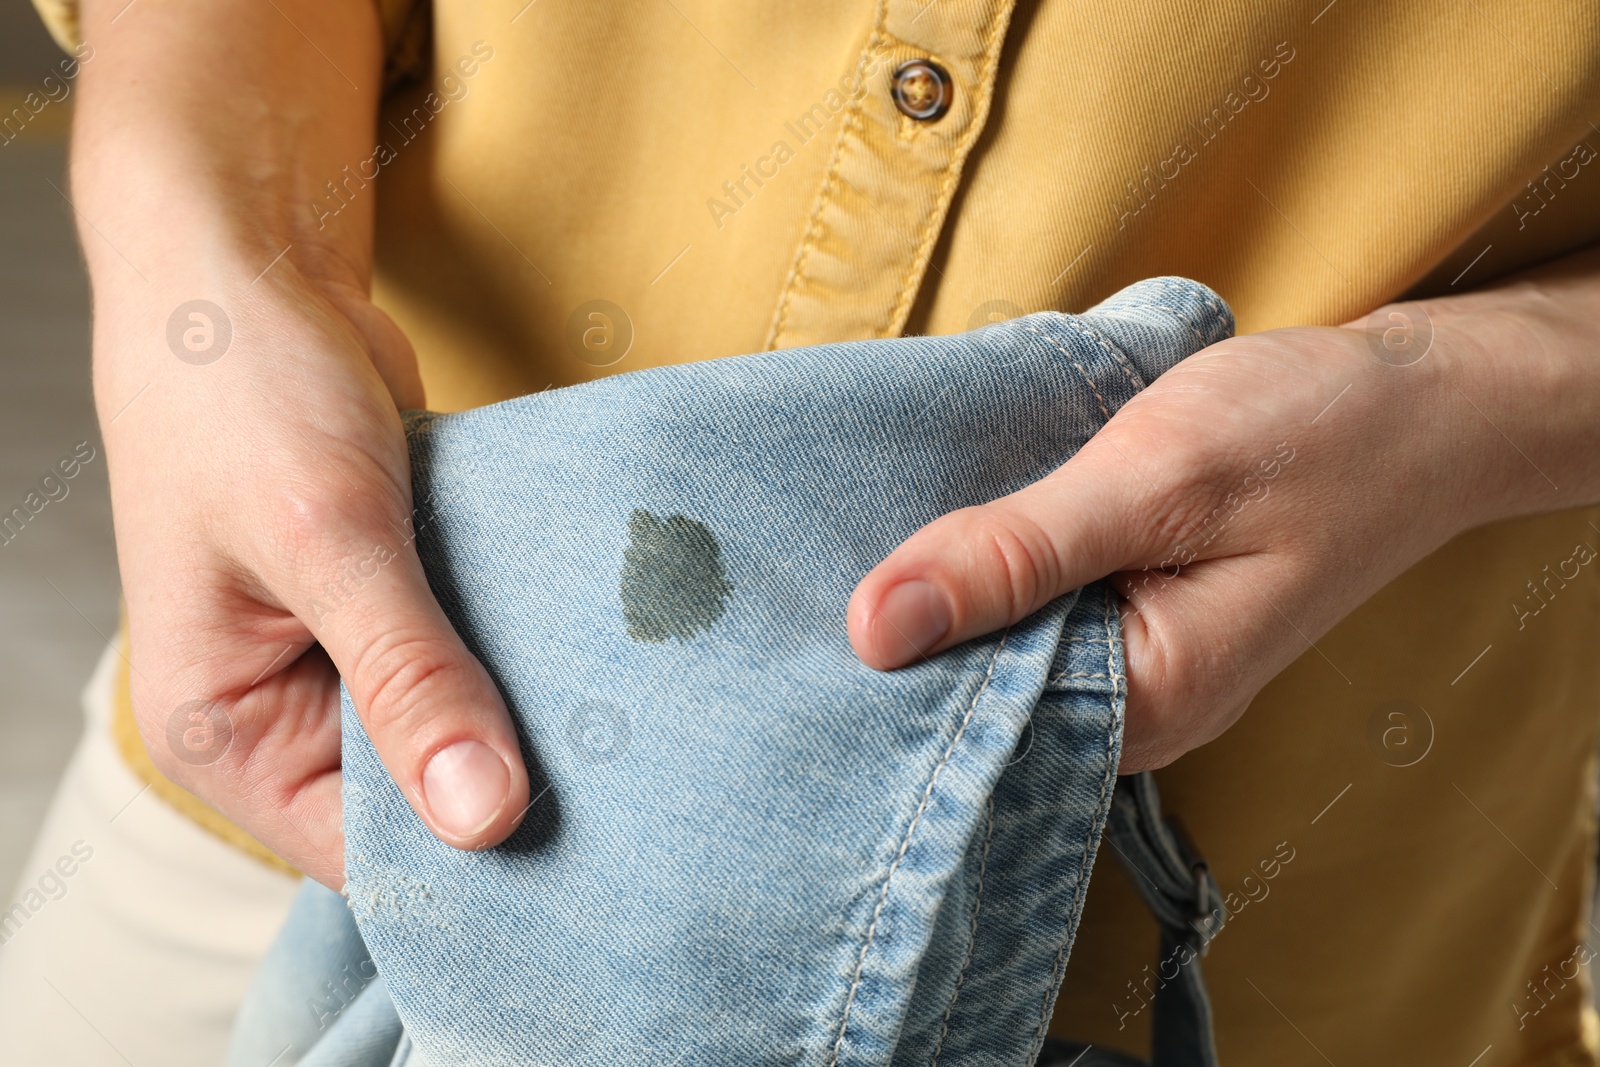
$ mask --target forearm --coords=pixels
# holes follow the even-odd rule
[[[365,290],[370,268],[372,197],[359,197],[321,228],[311,203],[370,145],[381,84],[381,32],[372,0],[154,0],[125,6],[125,0],[83,0],[83,28],[95,58],[83,66],[73,141],[71,183],[99,318],[142,309],[156,311],[175,296],[199,297],[248,285],[287,247],[296,270]]]
[[[371,154],[380,84],[380,32],[372,0],[135,0],[85,0],[84,27],[95,58],[84,64],[74,138],[72,190],[94,290],[94,386],[104,434],[128,627],[132,709],[152,758],[166,776],[196,793],[297,867],[334,888],[343,883],[339,786],[340,685],[347,687],[394,779],[444,842],[476,849],[502,842],[527,809],[527,777],[504,701],[435,601],[413,544],[394,541],[413,513],[407,448],[398,409],[425,405],[415,359],[401,330],[368,300],[373,200],[370,177],[353,180],[337,213],[315,207]],[[394,548],[358,593],[346,590],[353,559],[370,559],[375,545]],[[220,747],[189,742],[189,725],[227,723]],[[205,316],[228,327],[230,346],[222,349]]]
[[[1416,418],[1429,424],[1429,431],[1446,437],[1439,476],[1455,485],[1465,527],[1515,516],[1600,502],[1600,246],[1595,246],[1479,291],[1423,302],[1434,332],[1434,350],[1415,367],[1382,367],[1403,395],[1406,375],[1436,360],[1424,375],[1431,383],[1417,399]]]

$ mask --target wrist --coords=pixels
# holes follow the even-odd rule
[[[353,291],[337,282],[306,276],[295,261],[298,247],[266,263],[245,258],[256,250],[228,248],[202,262],[164,262],[150,272],[148,283],[137,278],[107,287],[96,283],[93,328],[93,375],[97,410],[106,432],[134,398],[148,387],[191,393],[193,403],[213,403],[198,397],[222,395],[280,373],[297,354],[330,350],[349,351],[366,347],[349,311]],[[125,428],[141,420],[123,420]]]
[[[81,154],[72,169],[72,194],[97,314],[116,314],[125,306],[135,308],[154,299],[159,303],[175,292],[221,292],[289,277],[303,284],[353,287],[366,292],[371,274],[371,220],[353,211],[338,225],[318,229],[307,206],[311,197],[296,195],[291,188],[309,179],[262,181],[247,193],[230,188],[236,183],[207,174],[199,160],[187,166],[174,156],[128,160],[118,177],[102,173],[108,168],[105,151]]]
[[[1434,363],[1430,400],[1417,411],[1440,450],[1438,470],[1459,485],[1457,518],[1462,529],[1524,515],[1586,505],[1600,500],[1600,473],[1592,461],[1600,441],[1600,278],[1562,271],[1520,277],[1492,289],[1401,306],[1414,316],[1420,310],[1431,325],[1433,346],[1426,360]]]

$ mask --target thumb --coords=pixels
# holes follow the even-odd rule
[[[398,546],[393,536],[378,535],[338,566],[339,579],[313,598],[308,623],[339,670],[370,739],[391,776],[421,818],[443,842],[461,849],[481,849],[500,843],[519,825],[528,803],[528,777],[509,713],[495,684],[456,633],[431,592],[409,534]]]
[[[1128,479],[1116,477],[1106,454],[1091,443],[1077,457],[1039,482],[985,505],[966,508],[944,515],[912,535],[858,584],[846,614],[851,645],[866,665],[881,670],[895,669],[975,637],[1001,629],[1033,613],[1058,596],[1126,566],[1133,557],[1150,552],[1151,533],[1133,533],[1152,524],[1131,522]]]

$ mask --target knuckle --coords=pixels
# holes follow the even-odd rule
[[[202,782],[209,777],[208,771],[225,750],[227,738],[219,737],[214,725],[219,720],[227,720],[227,714],[219,701],[187,698],[166,687],[157,688],[130,686],[130,694],[134,723],[150,762],[163,777],[193,791],[199,791]]]
[[[138,729],[151,762],[159,773],[168,780],[188,788],[193,788],[194,769],[181,762],[165,743],[165,723],[156,723],[140,718],[138,722]]]
[[[979,578],[979,588],[970,591],[981,598],[995,598],[994,609],[1012,622],[1034,610],[1054,593],[1062,575],[1062,567],[1049,537],[1031,518],[1014,510],[989,507],[971,509],[966,517],[966,542],[973,557],[973,571]]]
[[[332,532],[342,522],[343,510],[329,495],[298,487],[280,487],[270,496],[266,505],[267,526],[275,543],[294,560],[323,553],[333,540]]]
[[[1130,669],[1129,728],[1136,737],[1137,758],[1144,769],[1157,769],[1215,738],[1242,713],[1247,702],[1237,702],[1237,663],[1248,651],[1224,637],[1201,638],[1158,614],[1145,625],[1136,670]]]
[[[396,487],[388,484],[339,489],[324,485],[301,483],[277,485],[268,491],[264,508],[265,527],[272,541],[292,559],[326,561],[339,558],[352,544],[387,535],[388,523],[407,513]]]
[[[1148,489],[1143,508],[1148,529],[1153,533],[1154,543],[1161,549],[1208,541],[1224,522],[1229,512],[1227,480],[1215,458],[1191,447],[1178,449],[1164,464],[1165,477]]]
[[[438,642],[418,635],[386,634],[367,646],[358,659],[350,675],[358,706],[366,723],[374,730],[413,732],[434,702],[426,699],[427,694],[460,673],[460,666],[440,648]]]

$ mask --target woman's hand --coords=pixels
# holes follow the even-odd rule
[[[409,462],[398,409],[424,405],[414,354],[398,328],[368,301],[372,192],[359,193],[326,228],[310,205],[344,165],[369,153],[380,77],[380,37],[371,0],[179,0],[152,7],[86,0],[83,20],[95,58],[83,64],[71,179],[95,296],[95,396],[107,448],[121,572],[129,620],[132,699],[141,734],[156,765],[317,880],[343,885],[338,680],[344,677],[368,733],[398,786],[441,840],[462,849],[492,846],[515,829],[528,802],[528,781],[515,734],[499,691],[450,626],[428,587],[415,550]]]
[[[1229,339],[1187,359],[1131,401],[1070,461],[1042,481],[1001,500],[949,514],[920,530],[862,580],[851,601],[848,623],[852,644],[866,664],[887,670],[1018,621],[1073,588],[1109,574],[1123,598],[1129,698],[1121,770],[1128,772],[1162,766],[1227,730],[1264,685],[1375,591],[1456,533],[1496,518],[1593,502],[1600,494],[1600,357],[1600,257],[1589,251],[1522,281],[1473,295],[1381,309],[1355,328],[1292,328]],[[1346,684],[1330,661],[1330,682]]]
[[[148,749],[163,773],[201,796],[287,859],[329,885],[342,885],[338,677],[345,677],[374,744],[403,792],[444,842],[468,849],[496,843],[518,823],[529,790],[515,735],[496,687],[455,634],[428,587],[416,553],[408,458],[396,407],[422,404],[408,345],[392,323],[354,291],[332,294],[297,277],[295,266],[279,263],[271,285],[240,276],[215,301],[231,321],[232,344],[213,364],[192,365],[161,351],[155,361],[119,351],[125,339],[162,344],[147,334],[159,308],[136,324],[97,324],[97,397],[107,444],[123,583],[130,623],[133,705]],[[149,387],[119,416],[140,387],[127,365],[149,369]],[[377,367],[394,368],[388,385]]]

